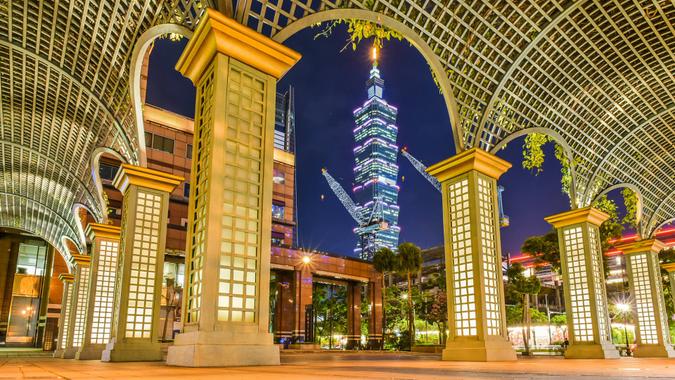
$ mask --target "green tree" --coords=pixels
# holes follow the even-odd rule
[[[672,294],[673,286],[670,282],[670,278],[667,271],[661,267],[661,276],[663,283],[663,288],[666,307],[666,311],[668,316],[672,316],[675,312],[675,306],[673,303],[673,298]],[[675,263],[675,248],[670,248],[668,249],[664,249],[659,252],[659,259],[661,263]],[[672,320],[670,317],[669,320],[672,325]]]
[[[406,276],[408,293],[407,297],[408,307],[408,331],[411,351],[415,341],[414,316],[412,292],[412,275],[419,272],[422,266],[422,258],[421,249],[413,243],[406,242],[399,245],[398,250],[398,263],[397,267],[399,273]]]
[[[387,306],[386,299],[386,283],[385,278],[387,274],[395,271],[396,269],[397,258],[395,254],[390,248],[383,247],[376,251],[373,257],[373,265],[375,270],[382,274],[382,327],[382,336],[381,349],[384,349],[384,345],[386,332],[386,317],[387,313],[386,310]]]
[[[323,338],[327,340],[329,348],[334,348],[333,334],[346,334],[347,318],[347,292],[345,286],[338,286],[331,284],[315,283],[313,289],[313,302],[316,320],[316,334],[319,339]]]
[[[524,274],[524,268],[520,263],[516,263],[507,268],[507,276],[508,280],[507,284],[514,292],[518,293],[522,296],[521,303],[522,310],[523,338],[525,349],[524,355],[530,355],[529,339],[530,335],[532,320],[529,303],[531,295],[537,295],[541,289],[541,282],[536,276],[532,275],[527,278]]]
[[[557,273],[561,273],[560,254],[557,231],[554,229],[543,235],[537,236],[532,236],[526,239],[521,248],[521,252],[534,256],[537,264],[550,264],[553,270]]]

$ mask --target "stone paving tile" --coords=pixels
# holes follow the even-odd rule
[[[675,359],[637,359],[627,358],[616,360],[566,360],[558,358],[538,358],[522,359],[516,362],[498,363],[441,362],[435,356],[387,354],[372,355],[362,354],[314,353],[305,355],[282,355],[282,366],[223,368],[184,368],[167,366],[163,363],[105,363],[98,361],[82,361],[41,358],[8,358],[0,360],[0,379],[215,379],[272,380],[309,379],[386,379],[390,380],[463,379],[479,380],[484,379],[562,379],[566,380],[585,379],[675,379]]]

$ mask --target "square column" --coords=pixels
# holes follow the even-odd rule
[[[383,348],[382,344],[383,338],[383,319],[382,296],[382,286],[381,281],[370,281],[368,286],[370,307],[368,341],[368,348],[372,350],[378,350]]]
[[[82,345],[84,336],[85,324],[85,320],[88,304],[90,265],[90,256],[75,254],[71,254],[71,262],[75,268],[72,302],[70,304],[70,310],[68,334],[66,337],[66,345],[63,353],[62,358],[69,359],[75,358],[76,353]]]
[[[617,245],[616,248],[624,252],[626,259],[626,264],[630,289],[632,294],[632,310],[636,325],[637,347],[634,353],[634,357],[675,357],[675,351],[672,347],[663,291],[658,254],[666,245],[655,239],[647,239],[630,243]]]
[[[190,40],[176,66],[179,72],[192,80],[197,87],[188,234],[186,252],[186,289],[184,301],[184,332],[176,337],[174,345],[169,348],[167,364],[183,366],[214,366],[279,365],[279,351],[268,331],[273,150],[273,140],[276,82],[300,57],[297,53],[212,9],[206,9],[193,36]]]
[[[501,264],[501,251],[497,191],[497,179],[511,167],[509,163],[480,149],[473,148],[430,167],[426,171],[441,182],[442,192],[448,298],[448,316],[449,336],[442,356],[442,360],[465,361],[497,361],[516,360],[516,354],[508,340],[506,322]]]
[[[120,243],[117,269],[111,332],[109,342],[102,353],[101,361],[154,361],[163,360],[159,341],[160,331],[159,318],[169,199],[169,195],[184,178],[150,169],[123,164],[112,183],[123,195],[123,200]]]
[[[568,333],[570,344],[565,353],[565,358],[580,359],[589,359],[618,358],[619,354],[611,340],[611,331],[606,292],[599,227],[609,216],[603,212],[590,207],[560,213],[544,219],[557,229],[561,255]]]
[[[347,340],[346,349],[359,349],[361,345],[361,283],[349,282],[347,286]]]
[[[313,342],[307,342],[305,338],[307,335],[307,330],[309,327],[306,322],[307,306],[313,304],[313,277],[310,266],[303,265],[294,271],[295,309],[295,327],[293,333],[293,343],[315,343]],[[299,348],[303,346],[293,346]]]
[[[86,228],[85,233],[91,242],[91,260],[89,284],[88,305],[86,316],[83,343],[76,354],[75,359],[83,360],[100,359],[103,351],[110,339],[112,327],[113,306],[117,271],[120,234],[120,228],[112,225],[91,223]]]
[[[59,323],[57,347],[53,355],[56,358],[62,358],[67,342],[68,331],[70,326],[70,314],[71,302],[73,295],[74,274],[63,273],[59,275],[59,279],[63,284],[63,291],[61,305],[61,310],[59,319]]]

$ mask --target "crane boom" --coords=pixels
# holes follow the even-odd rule
[[[408,153],[406,149],[402,149],[402,155],[408,159],[409,161],[418,172],[427,179],[427,181],[431,183],[440,193],[441,187],[440,183],[437,179],[426,172],[427,167],[421,162],[414,157],[409,153]]]
[[[359,225],[363,224],[363,219],[361,207],[357,205],[347,193],[341,185],[329,174],[326,169],[322,169],[322,173],[328,183],[329,186],[333,191],[339,200],[351,216]]]

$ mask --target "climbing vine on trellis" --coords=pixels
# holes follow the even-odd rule
[[[540,174],[543,170],[543,166],[545,159],[545,154],[543,150],[543,145],[553,140],[550,137],[544,134],[536,133],[530,133],[525,138],[522,154],[523,154],[522,167],[527,170],[531,171],[536,175]]]
[[[624,204],[626,210],[626,214],[622,220],[622,223],[630,226],[633,228],[637,228],[637,222],[638,200],[637,193],[629,188],[623,188],[622,193]]]
[[[335,27],[341,24],[346,24],[348,29],[348,37],[347,42],[341,50],[342,51],[351,46],[352,50],[356,50],[359,44],[364,40],[373,39],[373,46],[379,50],[383,47],[383,43],[392,39],[402,41],[403,37],[399,32],[377,23],[369,21],[356,19],[338,19],[327,23],[321,31],[314,36],[314,40],[320,37],[329,37],[334,31]],[[319,23],[314,26],[321,26],[325,23]]]

